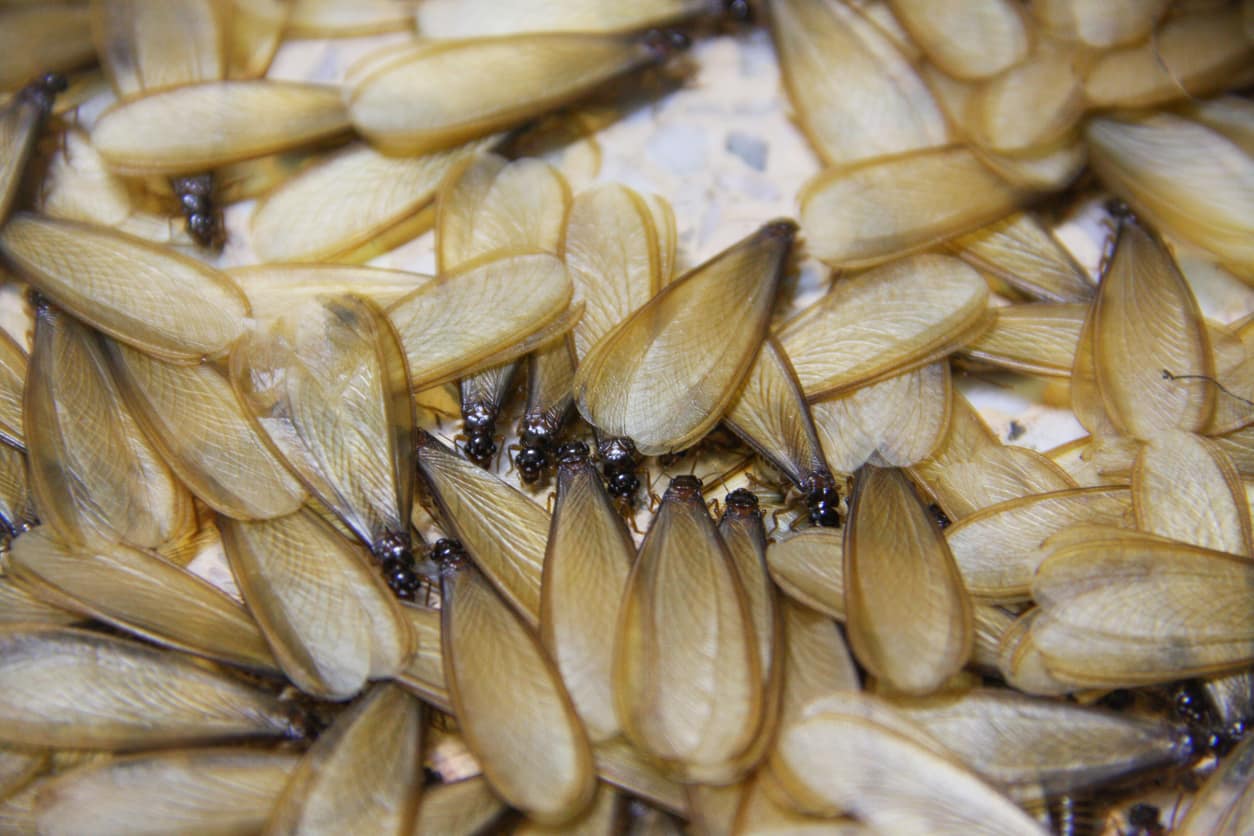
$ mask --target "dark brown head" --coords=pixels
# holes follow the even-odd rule
[[[741,488],[733,491],[726,496],[724,506],[724,517],[735,517],[748,518],[760,515],[758,497],[751,491]]]
[[[468,563],[469,559],[460,541],[447,538],[441,538],[431,547],[430,558],[438,565],[440,574],[445,575],[454,573]]]
[[[808,475],[801,486],[802,490],[805,495],[811,525],[825,527],[840,527],[842,519],[840,512],[840,494],[830,473],[817,471]]]
[[[702,501],[702,482],[698,477],[691,475],[682,475],[672,478],[663,500],[669,499],[687,501]]]
[[[42,115],[47,116],[52,110],[56,96],[67,89],[67,80],[59,74],[53,73],[47,73],[29,84],[18,93],[19,101],[33,105],[38,108]]]
[[[691,44],[691,40],[681,32],[674,30],[653,29],[644,34],[644,43],[654,54],[655,60],[664,61],[677,53],[688,49]]]
[[[590,450],[587,444],[581,441],[566,442],[559,446],[556,452],[556,456],[559,467],[577,467],[587,465],[590,457]]]

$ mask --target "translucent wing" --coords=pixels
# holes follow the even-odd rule
[[[273,695],[208,668],[180,654],[105,635],[62,627],[18,625],[0,631],[0,739],[18,745],[88,749],[110,749],[184,745],[228,739],[281,737],[291,732],[290,710]]]
[[[504,128],[573,101],[608,80],[642,68],[665,58],[667,53],[645,37],[575,33],[545,33],[496,38],[423,43],[390,55],[361,72],[346,98],[354,127],[379,147],[392,153],[420,153],[456,144]]]
[[[308,510],[285,517],[261,522],[245,522],[219,518],[218,525],[235,580],[286,675],[304,691],[328,699],[347,699],[361,690],[367,679],[394,676],[412,650],[413,636],[392,594],[367,561],[365,553]]]
[[[61,307],[98,330],[143,351],[174,362],[191,362],[223,352],[243,331],[248,310],[246,298],[226,276],[196,260],[99,227],[19,213],[0,230],[0,249],[34,287]]]
[[[221,80],[225,73],[225,37],[222,5],[214,0],[174,0],[162,3],[152,3],[141,0],[92,0],[92,36],[104,69],[120,98],[168,87]]]
[[[800,124],[824,161],[830,165],[845,165],[880,156],[944,145],[951,140],[944,117],[931,92],[905,55],[877,25],[849,3],[782,0],[768,5],[776,48],[789,98],[794,102]]]
[[[1038,607],[1032,607],[1021,615],[1004,633],[999,646],[997,667],[1006,682],[1015,688],[1028,694],[1045,695],[1061,695],[1076,690],[1076,686],[1055,677],[1032,637],[1032,626],[1042,613]]]
[[[0,335],[0,440],[20,448],[24,447],[22,408],[23,393],[27,374],[28,358],[26,351],[11,338],[6,332]]]
[[[666,777],[649,757],[628,742],[625,738],[620,737],[597,745],[594,751],[599,775],[604,780],[650,802],[659,809],[681,814],[688,808],[683,785]]]
[[[150,438],[180,479],[200,498],[217,511],[238,519],[270,518],[291,513],[299,508],[305,497],[304,488],[263,441],[244,414],[226,378],[212,366],[173,366],[111,340],[104,344],[121,391]]]
[[[1189,14],[1180,14],[1165,21],[1146,42],[1106,52],[1097,59],[1085,78],[1084,91],[1089,105],[1098,108],[1152,106],[1184,97],[1204,95],[1222,90],[1241,67],[1248,65],[1252,52],[1239,8],[1222,6]]]
[[[1097,116],[1085,124],[1085,135],[1095,171],[1107,187],[1124,199],[1156,227],[1201,246],[1248,273],[1254,260],[1254,158],[1226,136],[1198,123],[1167,113],[1155,113],[1130,121]]]
[[[434,212],[422,212],[431,205],[441,181],[455,164],[496,141],[490,138],[416,157],[387,157],[364,143],[352,144],[297,174],[260,200],[252,216],[251,229],[256,254],[267,261],[288,262],[326,261],[357,262],[366,260],[427,230],[434,221]]]
[[[292,149],[343,132],[348,128],[347,113],[337,87],[280,81],[258,80],[211,82],[175,87],[117,104],[100,116],[92,132],[92,141],[109,166],[120,173],[135,175],[195,173],[227,163]]]
[[[796,229],[790,220],[770,223],[674,282],[596,344],[581,361],[574,383],[576,405],[584,418],[607,435],[631,438],[642,453],[651,455],[684,448],[696,442],[714,426],[735,397],[761,345]]]
[[[802,226],[813,254],[834,267],[865,267],[920,250],[1009,215],[1027,195],[988,169],[967,147],[948,146],[875,159],[824,171],[806,185],[799,196]]]
[[[968,661],[973,639],[971,604],[944,536],[930,518],[902,471],[865,466],[857,474],[845,537],[844,564],[845,599],[850,645],[861,663],[895,689],[907,693],[927,693],[934,690]]]
[[[767,563],[772,579],[790,598],[829,617],[844,621],[845,615],[843,568],[844,556],[844,531],[817,527],[799,531],[792,536],[772,542],[766,551]]]
[[[1184,818],[1179,825],[1179,832],[1188,836],[1202,836],[1207,833],[1216,836],[1239,836],[1254,824],[1254,739],[1247,739],[1233,750],[1194,798]]]
[[[990,328],[966,347],[962,353],[975,359],[990,362],[1016,372],[1058,377],[1071,377],[1077,348],[1088,305],[1073,304],[1039,304],[1017,305],[995,309],[995,320]]]
[[[1247,555],[1253,554],[1249,503],[1237,472],[1228,456],[1211,443],[1190,433],[1163,432],[1141,447],[1132,472],[1132,493],[1138,528],[1149,533],[1219,551]]]
[[[961,79],[975,79],[993,76],[1018,64],[1029,54],[1030,34],[1022,13],[1011,0],[1001,0],[973,5],[954,0],[931,2],[927,0],[891,0],[890,5],[905,28],[934,63],[947,73]]]
[[[278,667],[254,621],[243,607],[207,582],[157,556],[120,545],[100,546],[90,550],[70,548],[56,541],[40,526],[15,540],[10,558],[14,578],[33,584],[36,595],[47,589],[55,603],[159,643],[260,671],[277,673]]]
[[[441,273],[452,271],[472,261],[497,252],[530,251],[559,254],[570,200],[569,188],[560,174],[546,162],[526,158],[510,162],[494,154],[481,154],[451,173],[441,189],[437,206],[437,263]]]
[[[988,286],[975,270],[953,258],[922,254],[837,282],[819,302],[781,328],[777,338],[792,362],[806,395],[812,400],[895,374],[944,354],[976,335],[972,331],[983,328],[988,298]]]
[[[28,160],[34,150],[40,130],[51,108],[57,85],[55,81],[45,79],[36,81],[16,94],[12,100],[0,107],[0,222],[5,219],[16,196]],[[64,89],[64,80],[60,80],[60,87]]]
[[[923,699],[893,700],[896,709],[930,733],[972,769],[987,780],[1021,798],[1041,792],[1052,795],[1086,790],[1139,771],[1188,759],[1191,748],[1183,731],[1156,720],[1051,700],[1030,698],[1006,689],[975,689],[961,693],[940,695]]]
[[[475,265],[436,284],[424,287],[395,303],[387,312],[399,334],[407,356],[412,388],[422,390],[482,367],[506,361],[526,353],[530,348],[517,345],[526,338],[560,321],[571,300],[571,282],[561,261],[550,254],[515,254]]]
[[[192,525],[191,497],[163,463],[122,400],[111,377],[105,355],[95,335],[63,313],[46,306],[38,310],[34,347],[24,400],[25,435],[29,446],[29,480],[40,518],[67,541],[78,544],[122,540],[140,547],[156,547],[179,536]]]
[[[1032,585],[1033,598],[1041,605],[1042,615],[1032,624],[1031,635],[1051,671],[1060,678],[1084,684],[1121,686],[1170,680],[1239,668],[1254,659],[1254,610],[1249,607],[1249,590],[1254,582],[1254,561],[1169,541],[1129,538],[1076,544],[1060,548],[1042,564]]]
[[[230,24],[227,34],[226,62],[227,76],[233,79],[258,78],[264,76],[283,36],[293,4],[287,0],[232,0],[230,8]]]
[[[406,29],[412,25],[412,12],[408,5],[390,0],[361,0],[348,4],[333,0],[294,0],[289,23],[289,35],[295,37],[316,38],[362,36]]]
[[[413,820],[423,784],[420,754],[422,741],[422,710],[417,700],[397,685],[385,684],[376,686],[336,720],[304,755],[269,817],[265,832],[276,834],[338,834],[364,832],[405,833]]]
[[[1075,488],[1073,489],[1033,495],[992,505],[964,518],[946,530],[946,537],[967,589],[975,596],[1002,601],[1022,600],[1028,597],[1032,580],[1037,568],[1051,550],[1043,542],[1057,531],[1078,523],[1089,523],[1130,527],[1133,522],[1131,495],[1127,488]]]
[[[540,634],[545,647],[555,663],[593,743],[616,737],[620,730],[614,707],[612,676],[616,614],[635,555],[635,544],[623,521],[604,490],[600,475],[585,455],[563,457],[558,466],[557,493],[545,555],[540,608]]]
[[[29,484],[26,453],[0,440],[0,523],[10,535],[16,535],[37,523],[33,497]]]
[[[701,498],[698,482],[692,477],[678,477],[669,489],[643,543],[619,609],[614,667],[614,686],[617,715],[629,740],[677,773],[693,777],[718,775],[721,784],[745,769],[735,761],[752,742],[761,721],[763,690],[756,638],[745,592]]]
[[[91,38],[90,11],[84,4],[66,3],[38,3],[7,7],[0,12],[0,89],[11,90],[31,81],[43,73],[69,70],[94,61],[95,51]]]
[[[1031,213],[1018,211],[1005,220],[952,240],[949,245],[955,253],[985,273],[992,275],[1017,291],[1044,302],[1087,302],[1093,295],[1094,285],[1069,253]]]
[[[1115,427],[1127,435],[1144,441],[1165,428],[1199,432],[1208,422],[1214,407],[1215,389],[1205,381],[1193,379],[1178,380],[1168,376],[1214,376],[1213,359],[1197,300],[1162,243],[1136,222],[1121,223],[1113,257],[1100,286],[1093,313],[1093,357],[1096,381],[1106,412]]]
[[[648,301],[663,286],[663,266],[659,260],[658,231],[648,204],[639,194],[619,184],[601,184],[579,194],[572,203],[565,231],[565,260],[575,287],[575,297],[585,303],[585,315],[573,328],[576,356],[582,359],[602,337]]]
[[[228,273],[248,298],[253,318],[264,325],[281,318],[314,297],[350,294],[367,299],[384,308],[433,281],[433,277],[405,271],[372,267],[325,264],[263,264],[230,269]]]
[[[379,308],[355,296],[322,297],[275,324],[269,334],[253,334],[232,355],[232,382],[272,445],[294,469],[306,486],[373,550],[391,537],[408,543],[413,481],[414,420],[405,364],[396,335]]]
[[[903,719],[884,725],[886,707],[868,715],[867,709],[879,703],[870,695],[848,694],[839,702],[829,695],[814,713],[782,731],[772,763],[772,771],[785,782],[848,813],[882,831],[945,834],[1040,834],[1045,832],[1010,801],[945,754],[938,744],[926,745],[917,737],[924,733]]]
[[[39,791],[35,814],[40,831],[51,834],[91,834],[107,836],[172,833],[212,821],[215,828],[225,832],[260,831],[299,758],[297,754],[240,748],[218,748],[185,750],[127,757],[74,769],[45,784]]]
[[[1119,0],[1095,5],[1081,0],[1033,0],[1030,4],[1031,13],[1054,36],[1071,40],[1078,40],[1091,46],[1108,47],[1139,40],[1148,34],[1169,5],[1169,0]]]
[[[799,485],[812,473],[824,471],[826,466],[813,419],[791,364],[775,339],[768,338],[755,359],[739,395],[729,408],[724,420],[732,430]]]
[[[541,581],[550,526],[549,514],[523,494],[499,478],[457,455],[428,435],[422,434],[417,454],[417,465],[441,511],[443,519],[491,583],[530,626],[536,625],[541,609]]]
[[[595,787],[593,757],[587,738],[553,664],[528,626],[510,609],[474,567],[464,561],[459,565],[441,567],[443,648],[446,674],[457,718],[467,742],[482,764],[486,777],[501,797],[537,821],[556,825],[575,817],[591,802]]]
[[[1084,114],[1085,103],[1080,72],[1085,58],[1081,50],[1041,39],[1031,55],[1017,65],[982,86],[972,99],[970,125],[974,130],[974,137],[982,146],[1004,154],[1026,153],[1064,141]],[[1023,103],[1031,101],[1033,106],[1025,108]]]
[[[886,378],[878,382],[850,390],[834,398],[813,403],[810,407],[828,464],[837,472],[852,473],[868,460],[875,464],[902,467],[916,464],[934,452],[942,443],[949,418],[950,380],[948,362],[942,361]]]
[[[397,673],[396,680],[444,713],[452,713],[444,672],[441,633],[441,611],[429,607],[402,603],[402,610],[415,636],[416,650],[407,660],[403,669]]]
[[[482,832],[507,811],[507,806],[493,791],[487,780],[482,777],[474,777],[461,781],[429,787],[424,791],[412,831],[413,836],[429,833],[473,834]]]
[[[544,0],[517,0],[503,7],[490,0],[429,0],[418,6],[415,15],[419,33],[429,38],[463,38],[511,35],[527,32],[609,32],[638,30],[672,24],[705,12],[718,11],[718,4],[707,0],[646,0],[629,4],[591,0],[577,0],[555,3]]]

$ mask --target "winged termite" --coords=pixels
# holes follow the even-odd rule
[[[535,483],[552,463],[561,431],[573,400],[572,385],[575,369],[573,344],[568,336],[532,353],[529,358],[526,408],[519,424],[520,449],[514,456],[523,483]]]
[[[929,517],[902,471],[865,465],[856,474],[844,547],[845,601],[850,644],[862,665],[901,692],[917,694],[932,692],[968,661],[973,637],[971,603],[945,538]]]
[[[1081,792],[1146,770],[1185,762],[1193,754],[1189,736],[1181,729],[1153,719],[1052,700],[1027,697],[1005,689],[975,689],[967,692],[910,700],[894,700],[894,707],[934,736],[978,774],[1023,801],[1041,792],[1047,795]]]
[[[228,747],[183,750],[129,756],[71,770],[42,783],[35,800],[34,817],[40,833],[86,836],[154,836],[202,828],[211,820],[214,833],[259,832],[300,757],[292,753]]]
[[[673,282],[598,342],[581,361],[574,380],[575,401],[583,417],[606,434],[631,438],[641,453],[656,454],[690,447],[710,430],[733,401],[761,345],[797,227],[792,221],[774,221]],[[698,343],[712,338],[722,346],[718,352],[709,352]],[[717,323],[717,333],[710,333],[710,322]]]
[[[1247,831],[1254,823],[1254,738],[1248,738],[1233,750],[1201,788],[1178,827],[1178,832],[1187,836],[1202,836],[1207,833],[1216,836],[1234,836]]]
[[[1139,528],[1146,532],[1216,550],[1235,554],[1254,555],[1254,542],[1251,535],[1249,502],[1236,470],[1228,456],[1215,445],[1190,433],[1162,432],[1141,447],[1132,471],[1132,494]]]
[[[487,368],[461,380],[459,384],[461,409],[466,440],[465,446],[467,457],[482,467],[489,467],[498,449],[495,439],[496,422],[503,404],[513,388],[513,380],[516,367],[512,362]]]
[[[940,361],[878,381],[811,404],[810,409],[828,464],[838,472],[852,473],[868,461],[879,466],[911,466],[931,455],[942,443],[949,418],[951,380],[948,361]]]
[[[962,79],[975,79],[993,76],[1020,63],[1028,54],[1030,47],[1030,33],[1020,10],[1009,0],[1004,0],[972,6],[958,2],[929,3],[921,0],[891,0],[890,5],[903,25],[932,61],[949,74]]]
[[[31,592],[69,611],[80,613],[158,643],[266,673],[279,670],[258,628],[244,608],[205,581],[155,555],[118,544],[87,549],[67,547],[40,527],[32,530],[16,540],[9,557],[12,578],[29,586]]]
[[[855,693],[829,695],[813,703],[799,721],[782,730],[772,762],[772,771],[790,790],[836,807],[879,830],[890,832],[972,834],[1039,834],[1043,832],[1022,810],[948,755],[939,743],[874,697]]]
[[[330,86],[266,80],[207,82],[166,89],[116,104],[97,119],[91,139],[108,165],[119,173],[139,175],[196,173],[227,163],[291,149],[342,133],[348,128],[347,114],[338,89]]]
[[[411,832],[413,836],[431,833],[449,834],[453,836],[471,836],[485,831],[507,811],[507,806],[493,791],[487,780],[482,775],[458,781],[430,786],[424,790]]]
[[[49,73],[27,85],[8,103],[0,110],[0,224],[4,221],[15,198],[28,160],[34,152],[37,139],[50,112],[56,95],[66,89],[66,81],[62,76]]]
[[[1076,523],[1087,523],[1131,527],[1133,520],[1131,494],[1125,487],[1072,489],[1028,496],[989,506],[963,519],[946,530],[946,538],[967,589],[973,596],[998,601],[1015,601],[1027,598],[1036,569],[1051,551],[1043,542],[1054,533]]]
[[[329,507],[368,546],[396,594],[409,598],[416,589],[409,522],[413,491],[414,418],[404,354],[395,332],[379,307],[352,295],[321,297],[275,323],[267,334],[253,333],[232,352],[231,380],[266,438],[315,497]]]
[[[1041,606],[1041,614],[1031,626],[1031,636],[1052,673],[1063,680],[1092,687],[1122,687],[1224,672],[1248,666],[1254,651],[1254,613],[1248,605],[1249,590],[1254,582],[1254,561],[1157,538],[1126,538],[1119,541],[1107,540],[1066,546],[1055,551],[1041,566],[1032,584],[1032,596]],[[1156,602],[1171,600],[1171,619],[1164,619]]]
[[[68,71],[90,62],[95,58],[90,29],[90,11],[84,4],[67,2],[47,2],[0,9],[0,69],[0,90],[16,89],[35,80],[42,74],[52,71]]]
[[[864,160],[855,164],[825,170],[805,186],[799,196],[802,226],[813,254],[833,267],[848,268],[869,266],[912,253],[993,222],[1011,213],[1025,198],[1027,194],[990,170],[965,146],[953,145]]]
[[[1074,364],[1076,349],[1087,311],[1087,305],[1076,303],[1049,304],[1043,303],[1010,306],[995,309],[995,320],[991,328],[963,349],[963,355],[978,361],[988,362],[1017,372],[1055,377],[1070,377]]]
[[[586,734],[556,669],[527,624],[500,599],[455,541],[438,541],[432,553],[441,561],[442,633],[446,678],[460,727],[494,789],[512,805],[541,823],[560,824],[581,813],[591,801],[595,789],[593,757]],[[507,675],[512,688],[501,689],[502,675]]]
[[[738,397],[733,401],[724,419],[728,426],[774,466],[780,469],[805,496],[811,524],[832,527],[840,525],[840,497],[824,457],[810,410],[791,364],[776,340],[768,337],[756,357]]]
[[[905,259],[837,282],[819,302],[782,327],[777,335],[809,400],[817,399],[888,377],[947,354],[976,335],[987,325],[988,286],[975,270],[956,259],[935,255],[923,255]]]
[[[1097,5],[1078,0],[1034,0],[1028,5],[1034,18],[1054,36],[1062,39],[1077,40],[1094,47],[1111,47],[1140,40],[1149,33],[1170,4],[1169,0],[1123,0]]]
[[[69,543],[84,544],[122,540],[140,547],[156,547],[180,535],[192,522],[191,497],[164,464],[121,399],[96,336],[68,316],[44,304],[36,314],[35,342],[24,397],[24,434],[28,444],[30,485],[39,517]]]
[[[1094,287],[1084,271],[1044,225],[1032,213],[1018,212],[1003,221],[949,241],[949,246],[957,255],[1010,288],[1012,293],[1022,294],[1041,302],[1087,302],[1093,295]]]
[[[761,724],[763,704],[762,674],[753,619],[739,574],[718,535],[701,496],[700,483],[694,476],[675,477],[641,547],[620,606],[614,660],[614,687],[616,712],[628,739],[681,776],[710,783],[727,783],[746,771],[746,765],[736,761],[752,743]]]
[[[39,625],[14,625],[0,630],[0,740],[17,745],[87,749],[120,749],[192,744],[232,739],[292,736],[294,717],[290,709],[269,693],[229,677],[181,655],[126,640],[77,629]]]
[[[475,263],[454,274],[403,297],[387,310],[405,348],[412,389],[422,390],[471,372],[516,358],[564,333],[573,324],[567,316],[572,290],[571,281],[560,259],[543,253],[520,253]],[[540,339],[538,345],[529,345],[528,338]]]
[[[1191,375],[1214,377],[1213,359],[1206,330],[1194,295],[1160,239],[1133,218],[1126,217],[1120,220],[1113,252],[1090,312],[1094,378],[1106,416],[1118,431],[1141,441],[1165,429],[1200,431],[1207,425],[1214,407],[1215,391]],[[1187,377],[1181,380],[1163,378],[1162,369]],[[1081,349],[1077,351],[1077,364],[1081,363]]]
[[[532,628],[538,623],[541,606],[541,580],[550,528],[549,515],[538,505],[506,482],[457,455],[426,432],[420,434],[416,457],[418,470],[424,478],[448,528],[462,543],[484,575]]]
[[[245,297],[225,275],[193,259],[99,227],[18,213],[0,231],[0,249],[31,285],[74,316],[120,341],[158,357],[175,362],[193,362],[222,352],[243,333],[248,309]]]
[[[1209,94],[1223,89],[1240,69],[1248,66],[1252,52],[1242,27],[1240,10],[1234,6],[1224,6],[1213,10],[1172,17],[1159,26],[1150,39],[1141,43],[1109,51],[1097,58],[1084,80],[1084,93],[1092,107],[1147,107],[1180,98]]]
[[[367,563],[364,552],[307,509],[275,520],[248,522],[217,518],[224,549],[240,591],[288,678],[305,692],[332,700],[348,699],[362,689],[367,679],[395,676],[412,650],[413,634],[387,587]]]
[[[335,720],[301,759],[269,816],[265,832],[274,834],[313,833],[337,834],[359,832],[409,834],[424,781],[421,768],[422,712],[419,702],[397,685],[379,684]]]
[[[1158,228],[1208,250],[1235,269],[1248,275],[1254,263],[1250,216],[1254,215],[1254,158],[1222,133],[1190,120],[1163,111],[1132,118],[1093,117],[1085,125],[1085,135],[1094,170],[1108,188],[1122,198]]]
[[[355,128],[383,150],[395,153],[420,153],[454,145],[519,123],[531,117],[577,100],[605,82],[665,61],[687,42],[653,32],[645,36],[585,33],[543,33],[494,38],[422,42],[392,55],[359,74],[346,99]]]
[[[559,447],[557,495],[545,555],[539,618],[541,639],[557,667],[592,742],[600,742],[616,736],[621,729],[615,713],[612,677],[616,613],[635,554],[635,542],[604,491],[600,478],[590,463],[588,447],[580,441]]]
[[[951,140],[945,120],[929,89],[893,41],[857,9],[843,2],[809,2],[805,0],[777,0],[767,5],[786,90],[797,109],[797,118],[810,141],[828,165],[845,165],[876,157],[944,145]]]
[[[547,32],[624,32],[673,25],[703,14],[715,15],[724,11],[739,16],[741,4],[719,0],[650,0],[629,4],[618,4],[601,0],[567,0],[557,3],[535,0],[511,3],[507,8],[498,7],[490,0],[429,0],[417,6],[415,17],[419,33],[429,38],[465,38]]]

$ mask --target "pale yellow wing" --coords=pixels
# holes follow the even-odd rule
[[[24,400],[25,435],[28,443],[30,484],[40,518],[61,537],[77,545],[122,540],[140,547],[156,547],[181,535],[193,523],[191,497],[166,466],[119,395],[97,336],[62,312],[45,305],[37,313],[35,342]]]
[[[297,174],[260,200],[250,221],[254,247],[262,259],[275,262],[364,261],[425,231],[434,221],[434,213],[421,212],[432,203],[442,179],[456,163],[496,140],[490,138],[416,157],[387,157],[364,143],[351,144]]]
[[[640,452],[649,455],[684,449],[699,440],[718,422],[737,394],[761,346],[796,229],[792,221],[778,221],[770,223],[675,281],[598,342],[581,361],[574,381],[575,401],[583,417],[607,435],[632,438]]]
[[[1108,47],[1139,40],[1149,33],[1170,4],[1170,0],[1112,0],[1097,5],[1083,0],[1033,0],[1028,6],[1036,20],[1054,36],[1068,40],[1076,40],[1094,47]]]
[[[719,11],[718,3],[707,0],[640,0],[626,4],[603,0],[566,0],[556,3],[549,0],[516,0],[503,6],[492,0],[427,0],[416,7],[415,18],[420,34],[432,38],[463,38],[510,35],[528,32],[607,32],[639,30],[678,23],[687,18]]]
[[[1031,33],[1020,7],[1012,0],[992,0],[976,4],[969,4],[955,0],[890,0],[890,6],[909,34],[914,38],[930,60],[947,73],[961,79],[978,79],[993,76],[1018,64],[1029,54]]]
[[[417,466],[441,511],[442,519],[456,538],[460,541],[485,576],[531,627],[537,625],[541,609],[541,582],[550,527],[549,515],[542,508],[512,486],[457,454],[425,433],[421,435],[417,455]]]
[[[228,163],[291,149],[344,132],[348,127],[348,115],[337,87],[275,80],[207,82],[170,88],[115,105],[99,117],[92,132],[93,143],[112,170],[133,175],[195,173]]]
[[[839,281],[816,304],[778,330],[778,340],[792,362],[805,393],[812,400],[895,374],[946,353],[972,337],[972,329],[981,328],[989,298],[988,286],[974,269],[954,258],[936,255],[919,255]]]
[[[844,561],[845,600],[850,644],[861,664],[896,690],[915,694],[932,692],[966,663],[971,651],[973,634],[971,602],[944,536],[923,507],[905,475],[897,469],[884,469],[866,465],[857,474],[845,536]]]
[[[845,619],[844,578],[844,531],[817,527],[800,530],[789,537],[776,540],[769,545],[766,554],[767,563],[772,579],[786,595],[807,607],[839,620]]]
[[[423,715],[419,701],[395,684],[379,684],[335,720],[305,753],[269,817],[265,831],[269,834],[297,834],[404,833],[411,827],[423,785],[420,753],[422,745]]]
[[[1094,285],[1069,253],[1031,212],[1017,212],[1002,221],[951,240],[948,245],[955,253],[985,273],[993,276],[1020,293],[1042,302],[1080,302],[1089,300],[1094,292]]]
[[[617,609],[635,556],[635,545],[627,527],[606,493],[600,475],[585,454],[565,456],[558,462],[557,493],[545,556],[541,588],[540,635],[546,649],[552,657],[593,743],[616,737],[621,728],[615,713],[612,674]]]
[[[541,33],[500,38],[426,42],[391,54],[358,75],[346,98],[354,127],[379,147],[393,153],[420,153],[446,147],[508,127],[579,98],[606,81],[657,62],[668,55],[650,39],[634,35],[607,35],[576,33]]]
[[[0,108],[0,189],[0,222],[6,218],[14,200],[17,196],[27,161],[35,149],[38,136],[55,92],[46,84],[36,81],[13,97]]]
[[[7,7],[0,11],[0,69],[0,90],[14,89],[34,79],[42,73],[69,70],[94,61],[95,51],[91,38],[90,11],[84,4],[65,2],[47,2]]]
[[[22,408],[23,395],[29,358],[25,350],[12,339],[6,332],[0,335],[0,440],[20,448],[24,447]]]
[[[1077,686],[1057,678],[1050,670],[1044,658],[1032,637],[1032,626],[1042,613],[1038,607],[1030,607],[1003,634],[998,650],[998,671],[1009,685],[1027,694],[1054,696],[1066,694],[1077,690]]]
[[[379,307],[352,295],[317,298],[276,323],[268,333],[252,335],[233,352],[231,373],[234,387],[275,450],[284,458],[314,495],[335,512],[372,550],[390,538],[408,543],[413,484],[414,420],[407,371],[397,336]]]
[[[413,648],[413,635],[393,596],[364,552],[308,510],[285,517],[261,522],[245,522],[219,518],[218,525],[235,580],[285,674],[304,691],[328,699],[348,699],[363,688],[367,679],[395,676]]]
[[[226,76],[233,79],[257,78],[264,76],[283,37],[293,5],[289,0],[232,0],[229,11],[230,16],[226,39]]]
[[[404,668],[397,673],[396,680],[424,700],[445,713],[453,713],[444,675],[440,611],[431,607],[402,603],[402,610],[415,636],[415,651],[406,661]]]
[[[1083,92],[1081,73],[1085,65],[1086,53],[1081,49],[1040,39],[1031,55],[1017,65],[981,86],[969,104],[970,124],[975,140],[984,147],[1001,154],[1031,153],[1067,140],[1084,114],[1086,104]],[[1024,107],[1024,102],[1032,102],[1032,107]]]
[[[401,339],[407,357],[412,389],[421,390],[450,380],[477,369],[516,358],[530,349],[517,346],[522,340],[562,320],[571,299],[572,285],[563,263],[551,254],[514,254],[469,266],[466,270],[413,292],[392,305],[387,312]]]
[[[121,758],[69,771],[44,785],[39,791],[34,813],[40,832],[62,836],[73,834],[100,836],[154,836],[193,829],[211,821],[220,832],[259,832],[299,759],[295,753],[241,748],[215,748],[182,750]]]
[[[78,550],[58,542],[41,525],[16,539],[10,555],[13,578],[33,584],[32,591],[41,595],[47,589],[53,602],[157,643],[272,674],[279,670],[255,622],[245,609],[221,591],[191,573],[159,557],[118,544]]]
[[[696,776],[718,774],[724,784],[745,769],[735,761],[751,743],[761,721],[763,690],[757,641],[745,591],[704,505],[696,478],[679,476],[671,485],[643,543],[619,609],[614,667],[614,689],[618,716],[628,739],[679,775]]]
[[[576,356],[582,359],[601,338],[647,302],[663,285],[663,266],[659,260],[658,230],[648,204],[639,194],[620,184],[599,184],[575,197],[566,221],[564,258],[574,285],[575,298],[585,303],[584,317],[573,328]]]
[[[225,275],[193,259],[99,227],[19,213],[0,230],[0,248],[25,279],[53,301],[93,327],[140,350],[175,362],[195,362],[205,355],[221,354],[243,331],[248,310],[246,298]]]
[[[223,4],[213,0],[168,0],[159,4],[140,0],[92,0],[92,34],[102,65],[116,92],[123,98],[174,86],[221,80],[225,74],[225,22]]]
[[[826,170],[808,183],[799,194],[801,221],[812,254],[836,268],[867,267],[928,247],[1008,216],[1028,194],[993,172],[967,147],[953,145],[881,158]]]
[[[412,27],[412,11],[409,4],[392,0],[355,0],[351,3],[344,3],[339,0],[294,0],[290,15],[288,32],[292,37],[317,38],[363,36],[407,29]]]
[[[30,487],[28,475],[27,457],[24,451],[0,441],[0,524],[11,534],[18,534],[38,522],[33,497]]]
[[[17,625],[0,630],[0,739],[20,745],[82,749],[120,749],[193,744],[230,739],[283,737],[292,733],[291,709],[271,694],[209,668],[181,654],[89,631],[36,625]]]
[[[1018,372],[1055,377],[1071,377],[1076,351],[1088,306],[1077,303],[1050,304],[1043,303],[1010,306],[995,309],[995,318],[991,327],[962,350],[964,355]]]
[[[493,791],[487,780],[480,775],[453,783],[436,785],[425,790],[422,796],[412,831],[412,836],[425,836],[429,834],[453,834],[469,836],[482,832],[509,809]]]
[[[433,277],[401,270],[331,264],[285,264],[279,263],[232,268],[228,273],[248,298],[253,318],[264,326],[282,317],[312,298],[317,296],[350,294],[365,298],[384,308],[433,281]]]
[[[560,824],[575,817],[591,803],[596,785],[592,752],[585,733],[556,669],[534,634],[464,557],[441,566],[442,630],[446,677],[458,722],[470,748],[477,756],[488,780],[503,799],[532,818],[545,824]]]
[[[787,93],[797,109],[797,119],[818,153],[828,165],[845,165],[876,157],[944,145],[952,141],[943,114],[922,78],[889,36],[852,4],[806,0],[776,0],[768,4],[772,31]]]

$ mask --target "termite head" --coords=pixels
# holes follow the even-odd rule
[[[830,474],[816,471],[808,476],[801,487],[805,495],[811,524],[823,527],[840,527],[842,519],[840,512],[840,495]]]
[[[56,95],[66,90],[68,85],[66,80],[62,75],[55,73],[47,73],[29,84],[19,92],[18,97],[20,101],[35,105],[44,116],[51,112]]]

